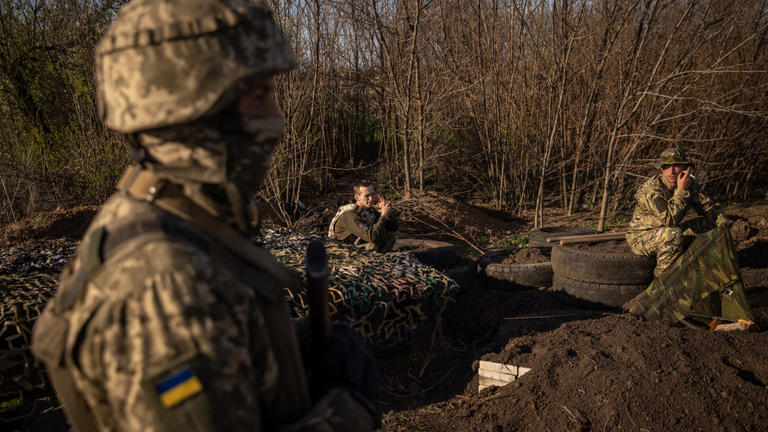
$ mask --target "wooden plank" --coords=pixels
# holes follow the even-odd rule
[[[594,239],[609,238],[620,235],[625,236],[627,232],[608,232],[610,233],[605,233],[589,234],[569,236],[564,236],[550,237],[545,240],[549,243],[554,242],[558,242],[564,240]]]
[[[490,378],[502,381],[510,382],[514,380],[520,376],[517,374],[507,374],[490,371],[484,370],[479,370],[479,376],[484,377]]]
[[[625,240],[625,233],[610,233],[615,235],[608,236],[608,235],[602,237],[596,238],[569,239],[569,238],[564,239],[560,240],[559,244],[561,245],[569,244],[582,243],[597,242],[615,240]]]
[[[481,360],[479,363],[479,369],[488,371],[509,374],[520,375],[531,370],[528,368],[500,363],[494,362],[485,361]]]
[[[492,386],[500,386],[498,387],[504,386],[510,383],[511,382],[496,380],[491,378],[485,377],[480,377],[479,382],[480,385]]]
[[[518,366],[486,361],[479,361],[478,378],[479,378],[478,387],[479,392],[491,386],[504,386],[512,382],[532,369]]]

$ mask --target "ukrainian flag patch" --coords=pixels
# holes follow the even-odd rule
[[[186,400],[202,391],[202,385],[200,381],[189,368],[184,368],[155,385],[155,388],[163,406],[167,408],[171,408]]]

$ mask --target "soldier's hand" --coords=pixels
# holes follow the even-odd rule
[[[385,199],[382,195],[378,195],[378,202],[376,207],[379,212],[380,212],[382,217],[385,217],[390,213],[391,209],[391,203]]]
[[[719,214],[716,219],[715,223],[718,228],[722,229],[726,229],[731,227],[732,225],[732,221],[726,216],[722,214]]]
[[[678,174],[677,183],[677,189],[684,190],[688,190],[690,187],[690,173],[693,167],[689,166],[686,170]]]
[[[342,388],[350,393],[368,409],[375,423],[379,424],[380,416],[379,405],[381,376],[375,361],[369,352],[365,343],[359,335],[345,323],[333,322],[331,326],[326,357],[322,364],[315,364],[309,372],[310,391],[315,399],[319,399],[330,390],[334,388]],[[296,324],[298,337],[305,365],[310,365],[311,326],[308,319],[301,319]]]

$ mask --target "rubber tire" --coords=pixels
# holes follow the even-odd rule
[[[423,246],[427,250],[412,252],[421,263],[440,269],[452,267],[456,260],[456,246],[450,243],[436,240],[420,239],[405,238],[403,239],[397,239],[393,248],[393,252],[398,252],[398,246],[416,249]]]
[[[597,233],[596,231],[580,227],[556,226],[552,227],[545,227],[529,232],[528,243],[529,247],[547,247],[551,248],[555,243],[547,243],[546,239],[550,237],[567,236],[591,234]]]
[[[545,287],[551,286],[553,273],[551,262],[536,263],[530,264],[508,265],[491,262],[491,258],[508,255],[517,251],[519,249],[504,249],[487,253],[478,259],[478,271],[485,277],[486,281],[491,287],[501,289],[521,289]]]
[[[552,250],[552,264],[554,272],[561,277],[576,281],[592,283],[629,285],[642,284],[648,285],[653,279],[653,270],[655,266],[655,258],[637,255],[632,252],[627,244],[626,250],[619,253],[611,253],[574,247],[567,245],[556,245]]]
[[[577,281],[565,278],[556,273],[553,275],[553,290],[559,293],[558,298],[565,302],[579,306],[606,306],[614,308],[619,308],[624,304],[648,288],[648,284],[615,284],[593,283]],[[568,296],[573,297],[573,299],[569,299]],[[567,296],[562,296],[564,292]]]

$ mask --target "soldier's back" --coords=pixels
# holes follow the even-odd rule
[[[259,403],[275,392],[277,367],[265,321],[262,298],[243,279],[242,263],[215,244],[200,230],[147,203],[117,193],[104,206],[86,233],[76,256],[63,274],[60,291],[54,301],[61,307],[69,328],[63,353],[76,388],[86,400],[101,429],[152,430],[171,425],[192,427],[189,410],[196,412],[194,421],[220,425],[254,425],[260,423]],[[280,290],[279,282],[251,271],[251,277],[261,278],[262,288]],[[186,390],[180,391],[173,379],[179,372],[187,375]]]

